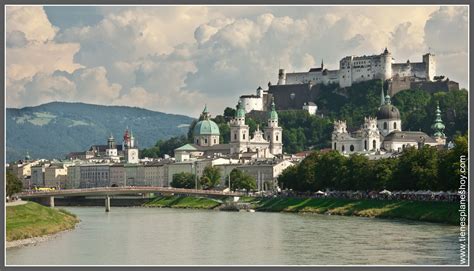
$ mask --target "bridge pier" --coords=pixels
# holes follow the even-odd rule
[[[55,207],[54,196],[50,196],[49,199],[49,205],[52,209],[53,208]]]
[[[111,197],[107,196],[105,198],[105,212],[110,212],[110,198]]]

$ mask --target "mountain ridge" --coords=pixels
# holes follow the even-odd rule
[[[188,116],[165,113],[137,107],[114,105],[101,105],[78,102],[62,102],[56,101],[34,106],[29,106],[21,108],[6,108],[6,161],[12,161],[22,159],[28,151],[32,158],[64,158],[67,153],[77,151],[83,151],[96,144],[106,144],[108,138],[111,134],[116,138],[117,144],[121,144],[121,137],[127,127],[133,131],[140,148],[153,146],[157,140],[185,134],[189,125],[194,119]]]

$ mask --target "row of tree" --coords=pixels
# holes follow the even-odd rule
[[[462,154],[467,157],[468,147],[467,135],[455,137],[455,147],[449,150],[441,150],[427,145],[419,149],[413,147],[405,150],[399,157],[375,160],[370,160],[365,156],[356,154],[346,157],[336,151],[324,152],[313,152],[298,165],[285,169],[278,179],[280,187],[302,192],[323,190],[327,189],[336,190],[380,190],[384,189],[395,190],[457,190],[459,186],[460,172],[459,160]]]
[[[202,176],[198,179],[194,174],[185,172],[174,174],[171,186],[175,188],[186,188],[190,189],[195,188],[208,190],[217,188],[221,187],[220,182],[222,176],[220,171],[218,168],[211,166],[207,166],[203,171]],[[244,189],[250,191],[256,189],[256,180],[250,175],[238,169],[234,169],[230,172],[230,185],[232,190],[237,190]],[[225,179],[229,178],[227,175]],[[227,183],[224,185],[228,185]]]

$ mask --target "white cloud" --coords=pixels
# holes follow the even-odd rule
[[[24,33],[27,40],[34,42],[45,42],[51,40],[55,37],[57,30],[49,21],[42,6],[6,6],[6,31],[7,35],[16,31]]]
[[[454,80],[467,83],[466,63],[467,8],[446,9],[433,6],[397,7],[282,7],[261,6],[255,7],[177,6],[173,7],[102,7],[103,20],[96,24],[57,30],[45,18],[41,10],[34,10],[40,16],[22,28],[18,20],[33,11],[16,11],[20,15],[10,16],[7,25],[15,25],[7,34],[7,76],[7,105],[20,106],[28,102],[63,98],[69,94],[71,100],[109,104],[134,105],[156,110],[197,116],[206,102],[214,115],[221,113],[225,106],[234,106],[238,95],[253,92],[260,84],[263,88],[269,80],[275,83],[279,66],[290,71],[305,71],[324,60],[325,67],[336,69],[341,58],[347,55],[378,54],[388,45],[397,61],[418,61],[430,45],[438,56],[438,69]],[[33,30],[35,23],[40,30],[35,37]]]

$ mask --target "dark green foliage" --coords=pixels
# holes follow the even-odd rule
[[[171,183],[171,186],[175,188],[186,188],[190,189],[195,188],[196,184],[195,175],[191,173],[181,172],[183,173],[178,173],[173,175],[173,179]]]
[[[466,136],[460,136],[455,139],[456,146],[450,150],[441,150],[427,145],[420,149],[408,148],[397,158],[389,158],[369,161],[367,157],[355,154],[348,157],[343,156],[336,151],[325,152],[313,152],[298,165],[285,169],[278,179],[280,187],[303,192],[328,189],[343,190],[380,190],[386,188],[390,190],[431,190],[435,191],[444,190],[456,190],[459,185],[460,171],[459,160],[461,155],[467,156],[468,145]]]
[[[219,169],[215,167],[211,166],[207,166],[203,171],[203,173],[200,179],[200,183],[202,188],[205,189],[212,189],[216,187],[220,182],[221,176]]]
[[[106,106],[77,103],[54,102],[38,106],[19,109],[7,108],[6,113],[6,149],[7,161],[22,159],[28,150],[33,159],[42,158],[62,158],[70,152],[79,151],[84,151],[92,145],[103,145],[107,143],[107,139],[112,133],[116,140],[117,144],[121,144],[124,131],[127,126],[132,130],[140,148],[152,147],[158,139],[163,139],[187,133],[188,126],[193,119],[186,116],[161,113],[135,107],[115,106]],[[49,115],[50,120],[47,124],[35,125],[47,120]],[[45,112],[46,118],[42,117]]]
[[[7,170],[6,173],[6,195],[10,197],[14,194],[22,191],[22,184],[20,180],[15,176],[11,170]]]
[[[399,92],[393,97],[392,102],[399,110],[401,114],[403,130],[407,130],[416,131],[420,130],[432,134],[431,126],[435,118],[435,112],[437,103],[439,103],[442,114],[443,121],[446,126],[445,133],[448,138],[452,140],[455,135],[466,134],[468,126],[468,92],[464,89],[445,92],[438,92],[430,94],[422,90],[407,90]]]
[[[246,173],[238,169],[233,169],[230,174],[231,188],[232,190],[245,189],[248,191],[256,189],[256,181],[253,177]]]
[[[140,153],[140,157],[144,157],[153,158],[163,157],[164,155],[168,155],[173,156],[174,154],[174,150],[188,143],[188,140],[186,136],[182,135],[183,136],[173,137],[167,140],[160,140],[156,143],[154,147],[146,149],[141,150]]]

